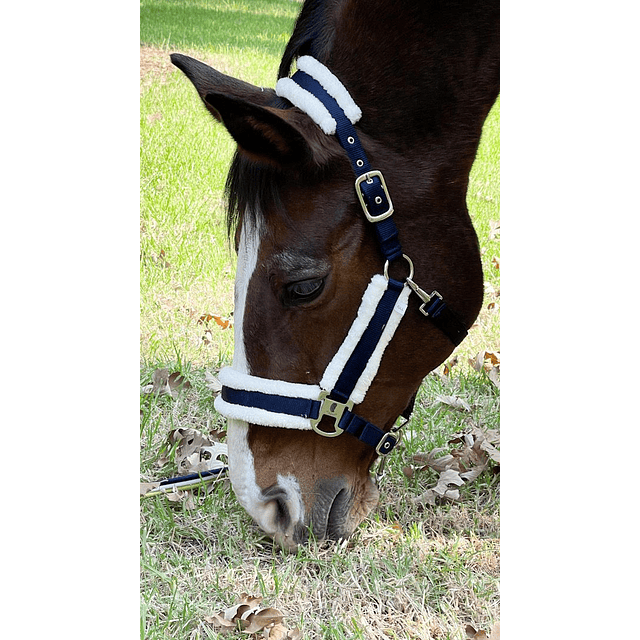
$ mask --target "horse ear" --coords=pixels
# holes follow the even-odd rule
[[[274,107],[277,98],[273,89],[261,89],[250,84],[223,74],[192,58],[178,54],[171,54],[171,60],[193,83],[205,105],[215,118],[222,122],[242,150],[257,160],[283,165],[302,163],[314,160],[319,161],[317,140],[313,139],[314,127],[308,127],[312,134],[307,134],[301,116],[307,116],[296,111]]]

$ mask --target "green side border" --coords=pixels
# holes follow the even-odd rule
[[[135,489],[138,478],[137,390],[138,324],[138,58],[139,32],[138,7],[124,3],[90,4],[73,0],[64,4],[39,2],[8,7],[4,13],[5,87],[3,110],[3,273],[4,361],[3,365],[5,494],[3,521],[4,629],[8,637],[85,638],[132,638],[139,623],[138,514]]]
[[[634,358],[635,294],[637,286],[637,146],[636,53],[638,10],[628,4],[548,3],[502,3],[502,287],[502,546],[502,630],[508,638],[631,638],[637,588],[632,582],[637,559],[631,559],[627,536],[636,537],[633,523],[637,506],[632,460],[638,444],[634,383],[638,378]]]

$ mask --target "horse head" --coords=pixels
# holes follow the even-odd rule
[[[350,39],[351,55],[341,55],[340,40],[348,35],[338,24],[319,54],[364,113],[355,135],[368,162],[379,172],[384,209],[389,189],[393,198],[393,218],[402,242],[402,252],[386,259],[380,248],[380,235],[371,221],[359,187],[354,188],[354,162],[336,135],[328,134],[313,108],[298,107],[291,93],[256,87],[221,73],[189,57],[173,54],[172,60],[194,84],[206,107],[238,143],[227,183],[230,231],[234,234],[238,260],[235,290],[235,350],[232,367],[220,378],[229,392],[215,405],[228,416],[229,474],[238,500],[266,533],[288,549],[308,539],[310,530],[316,538],[347,539],[378,501],[378,491],[369,474],[373,463],[396,439],[391,437],[397,417],[410,405],[424,376],[448,357],[457,342],[458,332],[470,327],[480,308],[483,292],[478,243],[466,209],[466,183],[483,122],[498,90],[484,91],[482,109],[475,103],[454,118],[445,101],[435,117],[431,112],[438,98],[431,95],[425,121],[400,136],[397,120],[416,118],[410,99],[395,92],[391,105],[383,97],[371,102],[371,83],[363,83],[351,57],[358,49],[356,36]],[[386,297],[392,298],[363,366],[352,377],[348,398],[332,395],[365,338]],[[425,307],[431,299],[415,282],[436,290],[455,320],[451,331],[426,317]],[[317,19],[318,1],[301,14],[292,42],[306,31],[304,17]],[[300,54],[291,43],[284,58]],[[446,49],[435,53],[447,60]]]

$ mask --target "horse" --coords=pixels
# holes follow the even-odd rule
[[[238,145],[226,181],[228,231],[237,252],[233,365],[221,370],[222,393],[215,401],[216,409],[228,418],[229,476],[238,501],[267,534],[287,550],[310,540],[347,540],[380,500],[371,472],[375,461],[391,451],[399,439],[398,417],[409,414],[422,379],[449,356],[476,319],[483,301],[483,277],[478,240],[465,203],[469,178],[486,118],[499,93],[499,4],[497,0],[306,0],[283,55],[275,88],[256,87],[181,54],[171,54],[172,62],[190,79],[210,114],[225,127]]]

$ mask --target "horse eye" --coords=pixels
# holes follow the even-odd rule
[[[303,281],[292,283],[286,286],[284,292],[283,301],[286,306],[293,306],[310,302],[319,296],[323,289],[325,281],[323,278]]]

